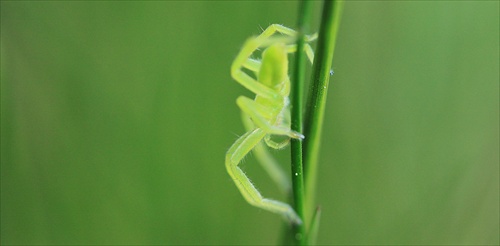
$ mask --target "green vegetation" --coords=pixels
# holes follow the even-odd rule
[[[313,76],[306,111],[304,128],[302,112],[304,88],[305,66],[304,58],[305,52],[297,52],[296,65],[296,70],[293,75],[294,89],[292,100],[292,130],[304,132],[306,138],[304,142],[305,149],[302,145],[302,141],[292,140],[291,152],[293,189],[295,208],[298,213],[305,223],[296,226],[294,234],[298,244],[305,245],[315,241],[319,225],[320,210],[315,208],[314,195],[316,191],[316,184],[321,130],[324,118],[326,98],[330,76],[332,76],[332,60],[341,16],[343,1],[324,1],[319,33],[317,49],[315,53]],[[305,34],[309,31],[312,1],[301,1],[299,12],[297,51],[304,50],[306,38]],[[314,211],[318,211],[312,219],[315,228],[311,228],[309,221]],[[312,237],[307,231],[309,229],[314,232]]]
[[[1,149],[1,217],[1,244],[178,244],[253,245],[279,243],[282,238],[280,218],[248,205],[237,191],[223,164],[225,152],[244,130],[235,101],[237,95],[253,96],[231,78],[229,69],[244,40],[272,23],[297,27],[298,3],[293,1],[0,1]],[[318,231],[317,244],[498,245],[499,217],[499,3],[495,1],[346,1],[337,38],[333,66],[334,73],[329,84],[319,152],[315,205],[321,206],[321,222]],[[250,156],[240,165],[267,197],[286,200],[254,158]],[[315,0],[311,8],[310,33],[320,26],[322,3]],[[271,152],[286,169],[290,162],[289,151]],[[311,75],[305,70],[305,89]]]

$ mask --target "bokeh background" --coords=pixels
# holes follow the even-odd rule
[[[294,27],[299,5],[294,1],[89,1],[1,1],[1,244],[274,244],[280,241],[283,230],[280,217],[252,207],[246,203],[225,171],[224,152],[244,131],[235,101],[238,95],[253,96],[229,77],[229,66],[245,39],[273,22]],[[317,199],[323,210],[318,244],[499,244],[499,1],[348,1],[345,6],[335,57],[324,128]],[[247,158],[244,167],[265,196],[284,199],[253,158]],[[289,149],[273,153],[287,167]],[[319,22],[321,3],[315,2],[314,30]]]

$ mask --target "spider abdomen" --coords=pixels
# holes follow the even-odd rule
[[[258,74],[258,81],[271,88],[274,88],[283,83],[287,79],[288,67],[288,59],[287,54],[286,47],[284,43],[276,43],[266,48],[262,54],[262,64],[260,70]]]

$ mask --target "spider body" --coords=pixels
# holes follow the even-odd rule
[[[252,37],[246,41],[231,67],[231,75],[239,83],[257,95],[253,100],[247,97],[241,96],[236,99],[237,104],[242,111],[242,119],[247,132],[237,140],[226,153],[226,169],[243,196],[252,205],[279,214],[292,223],[301,225],[302,221],[289,204],[263,197],[243,171],[237,166],[250,151],[254,150],[256,157],[272,178],[285,193],[290,191],[290,183],[287,176],[263,146],[262,139],[270,148],[279,149],[285,147],[288,143],[290,138],[303,139],[303,135],[290,129],[290,116],[289,105],[290,81],[288,75],[288,54],[296,52],[296,31],[274,23],[256,37]],[[252,59],[251,55],[259,48],[264,48],[261,60]],[[286,136],[284,142],[276,142],[271,139],[271,135]],[[311,63],[313,54],[311,46],[306,45],[305,51]],[[242,68],[254,72],[254,78],[246,73]],[[313,41],[316,36],[306,36],[306,41]],[[277,32],[284,34],[279,37],[272,36]]]

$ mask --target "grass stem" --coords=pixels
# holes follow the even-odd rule
[[[292,77],[291,112],[291,128],[295,131],[302,132],[303,128],[303,103],[306,62],[304,49],[305,41],[305,35],[309,30],[312,7],[313,2],[308,0],[304,0],[300,2],[297,29],[298,34],[297,43],[297,50],[294,69]],[[304,215],[304,205],[305,201],[304,186],[304,180],[302,148],[302,140],[292,139],[291,144],[291,156],[292,184],[295,209],[299,216],[302,218],[303,222],[301,225],[294,226],[293,233],[294,240],[296,245],[305,245],[306,241],[306,227]]]
[[[343,1],[337,0],[325,0],[324,3],[319,33],[312,74],[312,81],[307,102],[304,126],[304,134],[306,137],[304,141],[303,152],[306,194],[306,213],[304,216],[306,220],[312,217],[313,212],[317,179],[319,150],[320,149],[322,126],[325,113],[325,108],[328,88],[332,70],[331,70],[334,51],[343,5]]]

